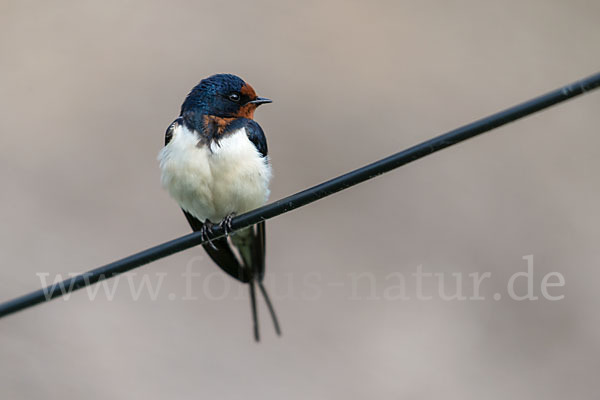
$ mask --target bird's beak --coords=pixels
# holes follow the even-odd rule
[[[262,105],[260,104],[272,103],[272,100],[267,98],[259,97],[257,97],[257,98],[248,102],[248,103],[253,104],[254,104],[257,106]]]

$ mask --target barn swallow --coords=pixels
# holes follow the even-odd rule
[[[272,175],[265,134],[259,124],[253,120],[255,110],[262,104],[271,103],[270,99],[259,97],[251,86],[239,77],[229,74],[217,74],[203,80],[191,90],[183,102],[179,116],[168,128],[165,135],[165,145],[159,153],[162,185],[178,203],[193,231],[200,231],[204,240],[210,238],[213,227],[217,224],[228,233],[232,217],[264,205],[269,197],[269,183]],[[265,269],[265,221],[202,245],[213,261],[225,272],[234,278],[249,285],[253,326],[255,340],[259,341],[259,332],[256,303],[255,283],[262,294],[272,318],[276,333],[280,336],[280,327],[271,302],[263,284]]]

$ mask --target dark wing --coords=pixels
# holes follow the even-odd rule
[[[248,139],[252,142],[260,154],[264,157],[266,157],[269,151],[267,147],[267,139],[265,136],[265,134],[260,126],[257,122],[253,120],[248,120],[250,121],[246,127],[246,134],[248,135]]]
[[[183,124],[183,119],[184,118],[180,117],[174,121],[170,124],[165,133],[165,146],[170,142],[173,136],[175,130],[179,125]]]
[[[266,249],[265,230],[266,232],[265,222],[264,221],[255,225],[252,247],[252,267],[255,272],[259,282],[263,281],[265,270],[265,257]],[[252,142],[263,157],[267,157],[268,151],[266,137],[260,125],[253,120],[248,120],[248,121],[245,127],[248,138]]]
[[[264,133],[260,125],[253,120],[249,120],[249,122],[246,126],[247,135],[249,139],[255,146],[259,152],[263,157],[266,157],[268,153],[267,141]]]
[[[265,262],[266,246],[265,233],[266,229],[265,222],[263,221],[255,225],[252,243],[252,267],[257,277],[259,282],[263,282],[265,271]]]

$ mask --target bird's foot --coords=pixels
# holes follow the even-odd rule
[[[214,250],[218,250],[216,246],[213,243],[211,239],[213,235],[213,227],[215,226],[211,221],[207,219],[202,226],[200,230],[200,233],[202,241],[207,241],[208,243]]]
[[[229,213],[219,224],[219,227],[221,227],[226,235],[228,235],[232,230],[233,232],[232,225],[232,221],[236,214],[237,213],[231,212],[233,213]]]

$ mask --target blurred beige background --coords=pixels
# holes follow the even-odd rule
[[[599,248],[600,93],[592,93],[442,152],[317,203],[268,221],[268,281],[285,334],[277,339],[261,301],[262,343],[253,343],[246,288],[224,276],[197,248],[138,269],[130,282],[163,281],[155,300],[145,291],[135,301],[124,275],[111,301],[101,291],[93,302],[85,290],[0,320],[0,390],[2,399],[64,398],[75,399],[253,398],[260,399],[470,399],[593,398],[600,391]],[[203,77],[218,72],[237,73],[275,103],[260,108],[256,118],[266,131],[275,172],[271,199],[282,197],[486,115],[599,70],[600,4],[596,1],[384,1],[372,2],[36,1],[1,1],[0,11],[0,302],[41,287],[37,273],[58,274],[81,272],[190,232],[181,211],[160,187],[156,155],[186,93]],[[462,274],[464,293],[473,293],[469,272],[491,273],[480,289],[485,300],[443,301],[432,279],[422,289],[434,299],[418,300],[413,277],[418,268],[447,277],[447,293],[455,292],[451,274]],[[534,288],[538,301],[517,301],[507,298],[507,282],[513,274],[526,270],[526,255],[534,255]],[[566,284],[549,292],[566,297],[558,302],[541,299],[540,282],[550,272],[562,273]],[[383,297],[398,272],[406,276],[406,300]],[[188,268],[201,275],[192,279],[194,300],[185,300],[187,287],[182,275]],[[369,273],[353,293],[352,282],[361,271]],[[527,290],[524,280],[518,280],[517,293]]]

